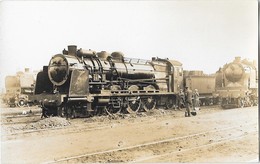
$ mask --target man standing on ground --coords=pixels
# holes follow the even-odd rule
[[[184,93],[182,89],[180,89],[180,91],[177,97],[178,109],[181,110],[181,109],[185,104],[185,97]]]
[[[199,103],[199,94],[198,89],[195,89],[194,92],[194,96],[193,94],[194,100],[194,109],[196,112],[197,108],[198,110],[200,106]]]
[[[186,91],[185,89],[185,102],[186,108],[185,117],[190,117],[190,111],[192,104],[192,91],[187,87],[185,87]]]

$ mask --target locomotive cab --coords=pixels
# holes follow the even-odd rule
[[[160,89],[162,89],[168,92],[178,93],[180,89],[183,89],[183,71],[182,64],[179,62],[175,60],[162,59],[158,58],[153,58],[152,60],[152,64],[154,67],[156,71],[155,78],[165,78],[166,76],[167,78],[165,82],[164,79],[163,79],[163,83],[164,84],[160,85]]]
[[[156,83],[158,86],[161,92],[165,94],[165,96],[162,96],[158,97],[158,102],[156,103],[160,106],[163,106],[167,108],[167,109],[176,108],[177,104],[177,96],[181,88],[182,90],[183,88],[183,71],[182,64],[179,62],[175,60],[171,60],[158,58],[153,58],[151,63],[153,66],[155,70],[155,75]]]

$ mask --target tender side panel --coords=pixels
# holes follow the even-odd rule
[[[213,76],[190,76],[186,78],[186,84],[191,90],[198,89],[199,93],[202,94],[210,94],[214,92],[215,90],[215,77]]]

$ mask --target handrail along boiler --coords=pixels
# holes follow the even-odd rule
[[[68,46],[68,51],[64,49],[62,54],[54,55],[51,59],[48,66],[44,66],[42,71],[38,73],[36,82],[35,93],[36,99],[41,100],[43,107],[47,109],[47,114],[50,115],[66,116],[70,117],[89,116],[104,112],[111,113],[120,112],[136,112],[140,110],[148,111],[158,106],[163,106],[170,108],[176,105],[176,97],[180,89],[183,89],[183,71],[182,64],[176,60],[172,60],[156,58],[152,58],[152,61],[130,58],[125,58],[121,52],[114,52],[110,54],[104,51],[98,52],[90,50],[77,49],[77,46]]]

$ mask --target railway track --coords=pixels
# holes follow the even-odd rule
[[[25,115],[10,115],[2,116],[1,121],[1,125],[7,125],[24,124],[33,123],[39,121],[41,118],[41,114],[27,114]]]
[[[2,120],[10,119],[14,119],[18,118],[16,119],[22,118],[35,117],[39,116],[39,117],[41,116],[41,112],[39,111],[35,112],[33,112],[31,113],[27,112],[26,114],[20,114],[23,112],[15,113],[7,113],[1,114],[2,118]],[[201,109],[219,109],[220,107],[216,105],[212,106],[202,106]],[[175,111],[177,110],[175,109],[169,109],[174,112]],[[145,112],[141,112],[139,113],[136,114],[145,113],[147,112]],[[182,111],[185,111],[185,109],[182,109]],[[175,113],[170,113],[173,114]]]
[[[14,130],[13,129],[11,133],[2,134],[4,140],[8,139],[7,140],[19,138],[19,136],[23,136],[30,135],[33,133],[37,133],[46,134],[56,133],[55,129],[60,131],[58,132],[63,134],[70,133],[76,133],[84,131],[90,131],[103,129],[110,128],[115,125],[118,120],[125,120],[125,116],[130,116],[129,114],[124,116],[123,115],[123,118],[116,119],[112,118],[111,119],[109,124],[105,123],[102,121],[89,122],[85,122],[84,119],[76,119],[70,120],[71,122],[71,126],[57,127],[38,129],[28,129]],[[141,123],[139,121],[143,122],[147,122],[147,123],[155,121],[158,118],[167,117],[171,118],[176,117],[182,117],[183,115],[184,109],[181,110],[183,111],[175,111],[171,110],[171,112],[166,114],[152,114],[148,112],[143,112],[143,113],[148,115],[144,117],[137,115],[141,113],[139,113],[132,118],[127,118],[129,122],[124,124],[137,124]],[[3,123],[1,124],[5,126],[10,126],[17,124],[27,124],[34,123],[40,120],[41,120],[40,115],[41,114],[36,114],[31,116],[19,115],[21,116],[16,115],[12,116],[13,115],[7,116],[7,117],[15,119],[20,118],[27,118],[32,117],[30,118],[37,117],[33,119],[25,121],[15,121]],[[207,109],[209,110],[214,109],[220,109],[218,108],[220,107],[216,106],[204,107],[203,105],[202,110]],[[135,117],[136,117],[143,118],[137,122]],[[134,122],[130,121],[132,120],[136,120]],[[207,110],[203,112],[207,113]],[[75,122],[79,121],[79,123],[75,123]],[[121,125],[116,125],[119,126]]]
[[[32,114],[37,114],[41,113],[41,109],[42,110],[40,107],[32,106],[34,107],[30,107],[14,108],[1,108],[1,116],[6,116],[4,117],[8,116],[6,117],[10,116],[23,115],[21,114],[25,115]]]
[[[7,115],[2,118],[6,118],[9,119],[16,118],[23,118],[28,117],[41,116],[41,114],[26,114],[22,115]]]
[[[42,129],[23,130],[16,132],[15,132],[8,134],[3,134],[4,139],[8,139],[8,140],[12,139],[16,139],[17,137],[22,136],[29,135],[33,133],[39,133],[43,134],[45,132],[49,134],[52,132],[56,134],[57,132],[56,130],[60,130],[59,133],[63,134],[70,133],[79,133],[83,131],[91,131],[100,130],[108,128],[112,128],[114,126],[120,126],[120,124],[116,123],[118,120],[111,119],[111,121],[108,125],[106,121],[104,122],[90,122],[92,123],[86,122],[81,122],[76,125],[74,124],[77,124],[73,121],[82,121],[82,119],[74,119],[76,120],[71,120],[72,124],[71,126],[59,127],[48,128]],[[152,122],[156,120],[156,119],[153,114],[153,116],[147,116],[146,118],[141,120],[141,122],[148,122]],[[130,122],[123,124],[125,125],[132,124],[130,125],[136,124],[136,125],[140,123],[140,122],[134,122],[134,123],[129,120]],[[155,116],[161,117],[165,117],[165,115],[157,115]],[[171,115],[167,115],[167,117],[171,117]],[[122,119],[121,117],[119,120]]]
[[[158,141],[149,142],[137,145],[125,147],[118,147],[120,148],[91,153],[68,157],[47,162],[48,163],[91,163],[122,162],[154,162],[153,160],[174,154],[183,152],[187,151],[191,151],[200,149],[204,147],[209,147],[227,142],[234,140],[238,140],[251,134],[257,135],[257,124],[249,124],[247,125],[241,125],[211,130],[209,131],[201,132],[179,137],[175,137],[162,140]],[[243,127],[244,131],[240,129]]]

